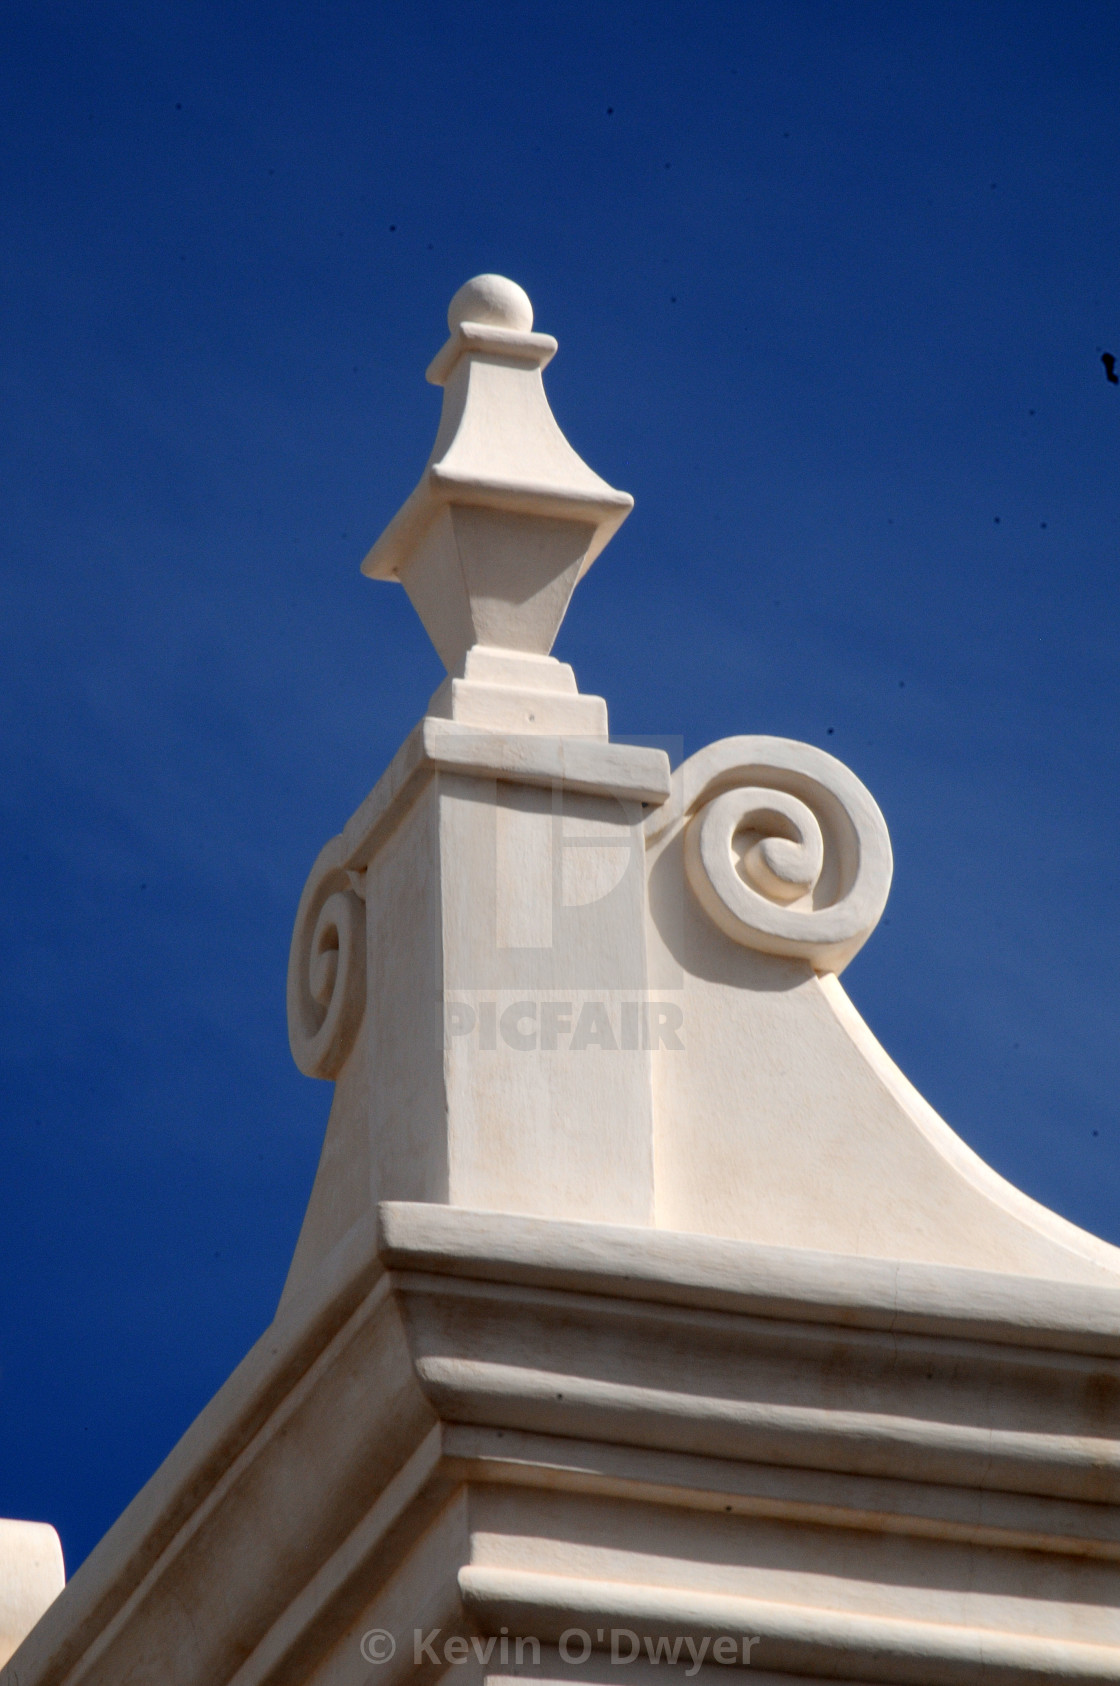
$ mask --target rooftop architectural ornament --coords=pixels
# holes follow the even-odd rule
[[[275,1321],[0,1673],[0,1686],[404,1686],[430,1686],[466,1662],[473,1686],[568,1684],[658,1686],[671,1659],[703,1682],[800,1686],[840,1679],[894,1686],[1120,1686],[1120,1252],[1029,1199],[981,1162],[907,1082],[855,1011],[838,978],[882,915],[893,867],[884,817],[856,775],[818,747],[755,733],[712,743],[673,769],[660,749],[611,743],[603,699],[584,696],[550,649],[575,584],[631,507],[571,452],[549,412],[539,372],[555,350],[514,283],[484,275],[459,290],[430,379],[444,386],[443,419],[421,482],[368,556],[365,571],[406,586],[449,675],[367,799],[319,853],[299,902],[287,976],[290,1043],[300,1070],[335,1084],[319,1168]],[[10,1605],[24,1625],[50,1577]]]
[[[419,484],[362,563],[366,575],[403,584],[451,678],[433,712],[470,720],[472,702],[486,702],[473,688],[503,686],[527,696],[518,725],[543,730],[546,716],[553,729],[606,731],[603,709],[547,704],[548,693],[572,694],[571,670],[547,659],[576,585],[633,507],[632,497],[609,486],[580,459],[560,432],[544,392],[542,370],[558,350],[555,338],[532,331],[533,307],[522,287],[500,276],[482,274],[459,288],[448,310],[449,339],[427,369],[428,382],[443,388],[443,407],[435,444]],[[532,693],[539,692],[543,711],[532,707]]]
[[[557,342],[534,331],[531,301],[515,282],[485,274],[463,285],[449,307],[450,337],[427,372],[445,391],[436,442],[419,484],[367,555],[365,573],[404,584],[449,672],[395,763],[312,870],[297,919],[288,980],[292,1049],[302,1070],[338,1083],[323,1162],[292,1269],[290,1290],[355,1216],[355,1164],[366,1201],[409,1199],[563,1219],[597,1219],[849,1254],[1120,1282],[1120,1253],[1030,1201],[984,1165],[912,1089],[861,1020],[836,979],[878,924],[894,870],[888,831],[876,802],[851,771],[818,747],[769,736],[731,737],[697,752],[672,774],[662,751],[610,744],[605,701],[579,693],[572,670],[549,655],[572,590],[632,506],[572,452],[550,412],[540,375]]]

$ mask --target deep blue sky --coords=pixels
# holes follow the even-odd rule
[[[402,592],[361,579],[358,561],[413,484],[433,439],[439,396],[422,381],[453,290],[481,269],[518,278],[562,347],[546,378],[557,419],[595,469],[636,496],[636,511],[582,587],[557,645],[624,734],[683,734],[687,751],[740,730],[804,737],[845,758],[878,798],[893,833],[897,877],[886,919],[845,980],[888,1049],[963,1136],[1008,1176],[1073,1219],[1120,1242],[1118,913],[1120,399],[1099,358],[1120,351],[1120,12],[1110,4],[547,4],[9,4],[0,41],[4,356],[1,616],[3,1041],[0,1513],[54,1521],[75,1568],[272,1316],[314,1171],[330,1090],[298,1076],[287,1052],[283,984],[291,922],[308,866],[381,772],[440,677],[439,665]]]

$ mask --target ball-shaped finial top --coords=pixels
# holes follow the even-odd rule
[[[527,293],[513,281],[495,274],[482,274],[468,281],[456,292],[448,308],[448,325],[452,335],[464,321],[528,332],[533,325],[533,308]]]

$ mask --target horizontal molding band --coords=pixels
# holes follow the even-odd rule
[[[597,739],[514,733],[469,726],[427,715],[412,731],[381,778],[350,819],[342,832],[342,859],[349,870],[363,870],[429,777],[440,771],[546,788],[561,787],[577,793],[608,795],[643,804],[661,804],[671,790],[668,754],[656,748],[614,744]]]
[[[1114,1507],[1035,1495],[971,1489],[901,1479],[729,1460],[451,1423],[444,1428],[444,1464],[457,1480],[571,1492],[702,1513],[785,1521],[814,1528],[889,1534],[1007,1551],[1026,1551],[1120,1562],[1120,1532]]]
[[[468,1421],[719,1456],[840,1471],[1054,1495],[1100,1503],[1120,1499],[1120,1443],[1081,1437],[1019,1432],[888,1415],[712,1397],[600,1381],[583,1376],[456,1357],[419,1358],[416,1371],[438,1412],[448,1421]]]
[[[1120,1647],[982,1628],[881,1617],[669,1587],[587,1579],[468,1564],[458,1574],[464,1606],[488,1632],[506,1624],[515,1632],[554,1640],[566,1628],[629,1628],[638,1634],[761,1637],[754,1661],[770,1671],[862,1677],[866,1680],[927,1686],[932,1677],[942,1686],[1000,1681],[1001,1686],[1038,1686],[1064,1680],[1084,1686],[1111,1686],[1120,1679]]]
[[[383,1202],[379,1208],[382,1255],[388,1265],[497,1282],[512,1282],[798,1321],[982,1340],[1011,1346],[1120,1358],[1120,1289],[1020,1277],[957,1267],[831,1254],[640,1227],[574,1222],[421,1203]]]

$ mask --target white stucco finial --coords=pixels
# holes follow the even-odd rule
[[[522,333],[530,332],[533,324],[533,307],[528,295],[516,282],[498,275],[482,274],[466,282],[452,298],[447,315],[449,332],[453,335],[463,322],[504,327]]]
[[[450,674],[462,674],[469,651],[477,647],[543,657],[549,653],[576,584],[632,508],[633,499],[598,477],[568,444],[549,408],[540,373],[558,349],[553,337],[533,331],[533,307],[525,290],[508,278],[485,273],[468,281],[453,297],[448,312],[449,338],[426,372],[429,381],[445,390],[437,438],[421,481],[362,563],[365,574],[402,583]]]

